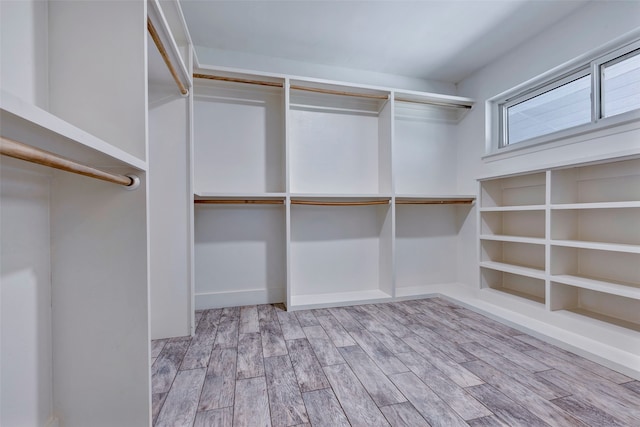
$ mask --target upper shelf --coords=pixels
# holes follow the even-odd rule
[[[96,137],[48,112],[9,93],[2,91],[0,95],[0,120],[2,124],[1,135],[5,137],[93,167],[102,168],[132,168],[143,171],[147,170],[147,164],[142,160]]]

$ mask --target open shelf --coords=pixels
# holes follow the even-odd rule
[[[126,152],[121,149],[90,134],[81,129],[38,107],[28,103],[9,93],[2,91],[0,95],[0,120],[2,124],[2,136],[58,155],[91,166],[101,168],[133,168],[139,170],[147,170],[147,165],[145,161]]]
[[[535,278],[539,278],[544,279],[545,275],[544,270],[537,268],[530,267],[522,265],[508,263],[489,261],[481,261],[479,266],[488,269],[520,275]]]
[[[531,277],[487,268],[481,268],[481,288],[487,288],[523,298],[541,304],[545,304],[545,283],[544,279]]]
[[[552,171],[551,180],[551,204],[607,203],[640,202],[640,159],[627,160],[590,165]]]
[[[533,210],[527,210],[526,211],[480,212],[480,231],[481,235],[511,236],[537,238],[545,238],[545,211]]]
[[[392,209],[389,205],[366,206],[319,206],[291,205],[290,274],[290,306],[300,305],[337,303],[344,300],[355,301],[361,299],[378,298],[382,295],[391,296],[392,272]]]
[[[638,299],[618,295],[600,291],[579,287],[569,285],[552,281],[551,284],[550,304],[551,310],[567,310],[577,314],[640,332],[640,310],[638,310]]]
[[[625,297],[633,299],[640,300],[640,284],[627,282],[623,284],[609,281],[604,281],[591,278],[569,275],[552,275],[552,280],[558,283],[569,285],[580,288],[588,289]]]
[[[621,284],[627,284],[631,286],[640,287],[640,274],[638,274],[640,266],[640,254],[569,247],[555,246],[551,245],[551,275],[568,275]]]
[[[285,210],[284,204],[277,205],[251,204],[196,204],[194,229],[195,243],[195,296],[196,308],[208,308],[216,306],[256,304],[266,300],[273,302],[283,302],[286,297],[286,255]]]
[[[607,247],[607,244],[616,244],[620,245],[619,249],[623,249],[623,245],[629,246],[629,250],[634,251],[633,245],[637,246],[636,251],[640,249],[640,208],[590,209],[583,209],[551,210],[551,239],[555,240],[584,242],[585,246],[590,244],[586,242],[597,242],[590,245],[595,249],[596,243],[602,244],[602,248],[610,248],[612,250],[616,250],[614,245]]]
[[[545,205],[546,201],[546,172],[540,172],[538,173],[486,180],[482,181],[481,198],[481,208],[496,207]]]
[[[524,237],[505,235],[495,235],[481,234],[479,237],[481,241],[483,240],[505,242],[524,243],[533,244],[544,245],[546,241],[542,238],[536,238]]]
[[[391,103],[387,101],[388,93],[333,85],[322,85],[292,80],[288,115],[289,145],[290,189],[292,193],[321,194],[375,194],[391,192]],[[311,92],[293,89],[297,87],[313,87],[323,90],[361,94],[363,97]],[[379,98],[369,98],[365,96],[374,96]]]
[[[283,88],[204,79],[197,79],[194,89],[194,183],[195,192],[224,193],[281,193],[285,191],[284,97]]]

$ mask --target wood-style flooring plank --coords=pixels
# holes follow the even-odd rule
[[[169,340],[167,339],[159,339],[157,340],[152,340],[151,343],[151,358],[154,359],[158,357],[166,344]]]
[[[200,344],[192,342],[184,356],[182,363],[179,370],[186,370],[202,368],[207,368],[213,345],[209,344]]]
[[[350,427],[351,425],[348,421],[340,404],[331,388],[326,388],[308,392],[302,394],[312,427]]]
[[[349,334],[343,327],[340,323],[333,315],[330,314],[326,316],[316,316],[319,323],[323,328],[333,343],[337,347],[343,347],[348,346],[355,345],[355,342]]]
[[[204,310],[195,310],[194,317],[194,328],[197,328],[198,324],[202,317],[204,312]]]
[[[459,321],[460,326],[464,328],[464,333],[472,334],[473,341],[480,342],[487,339],[487,338],[496,340],[516,351],[523,352],[529,351],[536,348],[526,343],[511,336],[506,335],[496,330],[495,328],[468,318],[463,317]]]
[[[214,344],[214,348],[237,348],[239,327],[240,311],[239,307],[231,307],[229,308],[224,308],[219,322],[216,338]]]
[[[262,341],[263,357],[267,357],[278,356],[287,354],[287,350],[285,341],[275,309],[270,305],[258,305],[258,311],[260,332]]]
[[[156,427],[171,427],[192,426],[197,410],[199,397],[206,372],[205,368],[188,370],[178,372],[171,388],[166,398],[155,424]]]
[[[402,394],[388,378],[363,350],[358,346],[340,347],[340,352],[371,397],[378,406],[382,406],[405,402],[406,398]]]
[[[543,398],[549,400],[570,395],[572,393],[567,389],[558,387],[545,381],[541,381],[535,376],[531,375],[532,371],[528,371],[497,353],[476,343],[467,343],[462,345],[466,350],[475,355],[479,359],[499,370],[502,373],[507,375],[516,381],[525,386]]]
[[[215,340],[218,326],[218,323],[222,313],[222,309],[211,309],[204,311],[200,320],[195,330],[193,341],[199,344],[213,344]]]
[[[426,384],[463,419],[467,420],[492,415],[491,412],[468,393],[417,353],[412,352],[402,354],[398,356],[403,363],[420,379]]]
[[[172,384],[182,362],[184,356],[189,346],[190,342],[187,338],[182,340],[170,341],[166,343],[158,358],[152,367],[152,393],[159,393],[168,392]]]
[[[155,425],[158,416],[166,398],[168,391],[163,393],[156,393],[152,394],[152,424]]]
[[[237,380],[235,390],[234,414],[233,427],[271,427],[271,421],[267,389],[265,377],[257,377],[253,378]]]
[[[491,410],[496,416],[510,426],[517,427],[544,427],[549,425],[537,417],[524,407],[519,405],[497,390],[488,384],[484,384],[476,386],[470,387],[466,390],[473,395],[478,400]]]
[[[314,352],[319,362],[323,366],[327,366],[344,363],[346,363],[322,327],[319,325],[303,327],[306,337]]]
[[[468,420],[467,423],[471,427],[510,427],[494,415],[478,418],[472,420]]]
[[[238,344],[238,351],[236,373],[236,379],[245,379],[264,375],[264,368],[262,348],[262,342],[260,333],[256,332],[252,333],[244,333],[240,334]]]
[[[627,402],[621,401],[621,398],[626,394],[631,394],[628,390],[624,393],[616,395],[612,395],[603,391],[597,384],[589,385],[559,370],[554,369],[537,373],[535,375],[559,386],[570,388],[573,396],[605,412],[615,414],[620,420],[629,425],[640,425],[640,408],[636,405],[631,405]]]
[[[351,425],[357,427],[389,426],[389,424],[360,382],[356,376],[346,364],[340,364],[338,365],[328,366],[324,368],[325,373],[337,398],[341,405]]]
[[[621,384],[624,387],[634,392],[639,395],[640,395],[640,381],[636,380],[632,381]]]
[[[237,354],[236,349],[232,348],[224,349],[219,348],[213,350],[211,356],[199,402],[198,411],[206,411],[225,407],[232,406],[234,401],[234,394],[236,378],[236,364]]]
[[[412,334],[412,332],[402,323],[397,320],[386,310],[384,308],[387,304],[380,304],[378,305],[368,305],[364,308],[369,314],[373,316],[380,321],[396,336],[400,338]]]
[[[522,352],[514,350],[510,347],[497,340],[490,338],[478,342],[484,347],[491,350],[495,354],[500,354],[502,362],[507,362],[511,367],[519,366],[521,371],[523,369],[531,372],[537,372],[550,369],[550,367],[533,358]],[[478,354],[472,352],[469,348],[474,348],[479,351],[483,351],[482,350],[475,341],[470,343],[461,344],[462,348],[478,357]]]
[[[405,342],[434,366],[461,387],[465,387],[483,384],[482,380],[454,361],[424,340],[417,336],[412,336],[403,338]]]
[[[621,427],[625,425],[614,416],[600,409],[593,406],[574,396],[569,396],[562,398],[560,398],[550,401],[565,411],[569,413],[575,418],[583,421],[586,425],[593,426]]]
[[[287,340],[306,338],[304,333],[296,315],[294,312],[278,312],[277,314],[280,324],[284,339]]]
[[[266,379],[272,425],[277,426],[291,426],[309,422],[303,400],[289,356],[275,356],[264,359]]]
[[[349,331],[349,332],[358,330],[363,329],[363,326],[353,318],[353,316],[344,308],[341,307],[337,308],[331,308],[327,310],[335,317],[345,330]]]
[[[631,380],[631,378],[590,360],[587,359],[540,340],[532,336],[520,334],[514,337],[517,339],[565,361],[585,369],[602,377],[611,381],[619,384],[627,382]]]
[[[232,427],[233,423],[233,407],[228,407],[197,413],[193,427]]]
[[[301,326],[302,327],[319,326],[319,323],[315,316],[311,310],[304,310],[295,312],[296,315]]]
[[[311,346],[306,338],[305,339],[291,340],[287,342],[288,351],[301,392],[306,392],[330,387],[323,370]]]
[[[463,419],[454,411],[446,403],[412,372],[399,373],[389,377],[402,393],[427,421],[432,427],[452,427],[456,426],[463,427],[467,426]]]
[[[417,321],[408,325],[408,329],[428,343],[437,343],[437,349],[457,363],[460,363],[476,359],[475,357],[462,349],[459,344],[470,340],[455,330],[449,329],[450,333],[441,334],[431,328],[434,323],[429,321],[429,319],[422,315],[414,315],[413,319]],[[455,336],[462,337],[458,339],[454,341]],[[443,324],[442,327],[447,328]]]
[[[493,390],[507,396],[516,403],[525,408],[539,419],[552,426],[559,425],[565,425],[585,427],[583,423],[573,417],[568,413],[532,391],[528,385],[520,383],[497,369],[482,361],[478,360],[477,361],[467,362],[462,365],[484,380],[488,384],[492,386]],[[494,413],[493,409],[489,407]]]
[[[407,372],[408,368],[386,347],[372,335],[369,331],[364,330],[350,331],[350,333],[359,346],[364,350],[386,375],[390,375],[402,372]]]
[[[429,424],[420,414],[411,403],[407,401],[402,403],[386,406],[380,408],[386,418],[392,427],[430,427]]]
[[[255,333],[259,332],[258,313],[257,306],[253,305],[251,306],[244,306],[240,308],[239,332],[240,334]]]

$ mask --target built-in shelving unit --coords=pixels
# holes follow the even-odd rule
[[[458,229],[475,201],[475,195],[456,195],[455,148],[455,126],[474,101],[465,98],[356,85],[307,78],[256,74],[246,71],[231,72],[204,67],[195,73],[194,166],[196,308],[283,301],[292,309],[374,302],[430,294],[430,286],[456,282]]]
[[[552,311],[562,310],[634,330],[640,330],[640,208],[640,159],[632,158],[555,169],[518,176],[500,177],[481,181],[481,205],[479,212],[480,273],[482,288],[491,288],[543,303]]]

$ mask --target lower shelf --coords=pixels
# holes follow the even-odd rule
[[[545,281],[542,279],[525,276],[508,272],[494,270],[489,268],[481,268],[481,282],[482,288],[488,288],[519,297],[545,305]]]
[[[298,295],[292,296],[288,309],[290,310],[314,308],[329,306],[334,306],[349,305],[361,303],[372,303],[388,301],[392,298],[391,295],[380,290],[366,290],[360,291],[318,294],[304,295]]]
[[[565,310],[627,328],[640,331],[640,316],[639,303],[637,299],[607,293],[565,284],[552,281],[550,289],[550,306],[551,310]]]

